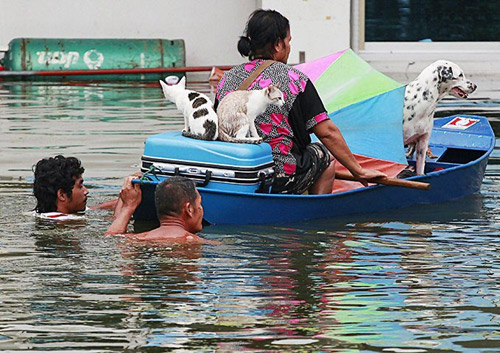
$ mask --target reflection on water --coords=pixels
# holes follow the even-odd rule
[[[1,176],[26,177],[30,175],[31,165],[41,158],[59,153],[80,157],[87,170],[86,178],[120,178],[124,175],[137,170],[145,138],[149,135],[182,127],[183,121],[173,106],[166,103],[156,84],[129,85],[107,84],[58,84],[6,83],[0,86],[0,113],[2,121],[2,139],[0,143],[2,154],[0,162],[2,166]]]
[[[81,157],[86,169],[85,178],[91,189],[93,205],[116,194],[122,177],[137,170],[144,140],[150,134],[181,128],[183,121],[171,104],[165,103],[158,85],[0,83],[0,230],[0,350],[93,351],[161,352],[165,351],[270,352],[315,351],[365,352],[492,352],[500,343],[498,337],[500,256],[499,168],[495,162],[489,165],[481,194],[450,202],[391,211],[387,213],[275,226],[227,227],[209,227],[202,232],[205,237],[222,241],[221,246],[162,246],[133,243],[121,238],[102,236],[110,221],[106,211],[91,211],[83,222],[61,225],[36,220],[27,212],[35,206],[31,194],[31,165],[43,157],[60,153]],[[499,120],[499,100],[497,91],[487,108],[494,125]],[[460,111],[455,100],[446,100],[440,108],[447,115]],[[207,84],[195,87],[211,94]],[[482,111],[465,108],[470,114]],[[497,148],[492,159],[500,157]]]

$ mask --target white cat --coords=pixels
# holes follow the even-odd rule
[[[194,138],[206,140],[216,140],[218,136],[218,118],[216,113],[213,108],[213,103],[207,96],[201,93],[185,89],[185,76],[176,84],[166,84],[175,82],[175,76],[170,76],[165,79],[166,82],[160,81],[165,98],[176,104],[177,109],[183,113],[184,119],[184,124],[183,135]]]
[[[283,93],[276,86],[270,85],[264,89],[247,91],[241,90],[234,91],[226,95],[220,102],[217,109],[217,113],[219,118],[219,139],[223,141],[229,142],[252,143],[256,144],[262,141],[257,132],[255,125],[255,118],[264,112],[270,104],[282,106],[284,102]]]

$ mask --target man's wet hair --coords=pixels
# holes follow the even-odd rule
[[[66,157],[59,155],[55,157],[45,158],[37,162],[34,168],[34,178],[33,193],[37,200],[35,211],[39,213],[53,212],[57,210],[57,192],[60,189],[71,198],[73,189],[76,179],[83,174],[85,170],[81,164],[80,160],[74,157]]]
[[[245,35],[240,37],[238,44],[238,51],[242,56],[247,57],[251,60],[259,58],[266,59],[271,59],[274,53],[274,45],[280,40],[285,40],[288,34],[290,28],[288,19],[275,10],[270,10],[258,9],[251,14],[247,23],[245,30]]]
[[[155,202],[157,213],[159,219],[163,216],[172,216],[176,217],[181,216],[184,205],[188,202],[194,203],[197,197],[197,194],[194,182],[187,178],[179,176],[173,176],[163,181],[156,187],[155,196]]]

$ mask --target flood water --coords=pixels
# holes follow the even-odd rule
[[[30,212],[35,203],[31,193],[32,166],[41,158],[58,154],[80,157],[86,169],[84,178],[91,191],[91,206],[116,196],[123,177],[138,170],[144,140],[151,134],[181,128],[184,122],[172,105],[167,105],[157,84],[0,82],[0,351],[116,352],[297,352],[498,352],[500,345],[500,187],[499,146],[494,152],[480,193],[460,200],[369,215],[271,226],[207,227],[201,236],[222,242],[216,246],[161,246],[132,243],[121,238],[102,236],[111,221],[106,211],[91,211],[83,221],[63,225],[34,220]],[[488,115],[500,143],[500,91],[494,88],[486,91],[480,89],[468,102],[447,99],[440,104],[438,116],[462,113]],[[191,84],[191,88],[211,93],[209,84]]]

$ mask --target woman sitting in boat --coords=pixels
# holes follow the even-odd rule
[[[229,93],[235,90],[266,60],[275,60],[273,64],[265,68],[249,89],[263,89],[271,84],[276,85],[283,91],[284,101],[283,106],[270,105],[264,114],[257,117],[255,124],[258,132],[264,141],[271,144],[276,176],[270,192],[277,193],[302,194],[307,191],[311,194],[326,194],[332,192],[335,175],[335,159],[348,169],[357,180],[366,185],[369,179],[387,176],[382,172],[362,168],[352,154],[338,128],[329,118],[325,108],[312,82],[300,71],[286,64],[289,56],[291,38],[289,20],[276,11],[259,9],[252,13],[247,24],[244,36],[240,37],[238,44],[238,50],[242,56],[248,57],[251,61],[235,67],[226,73],[221,79],[217,88],[215,107]],[[311,143],[310,133],[314,133],[322,143]]]

